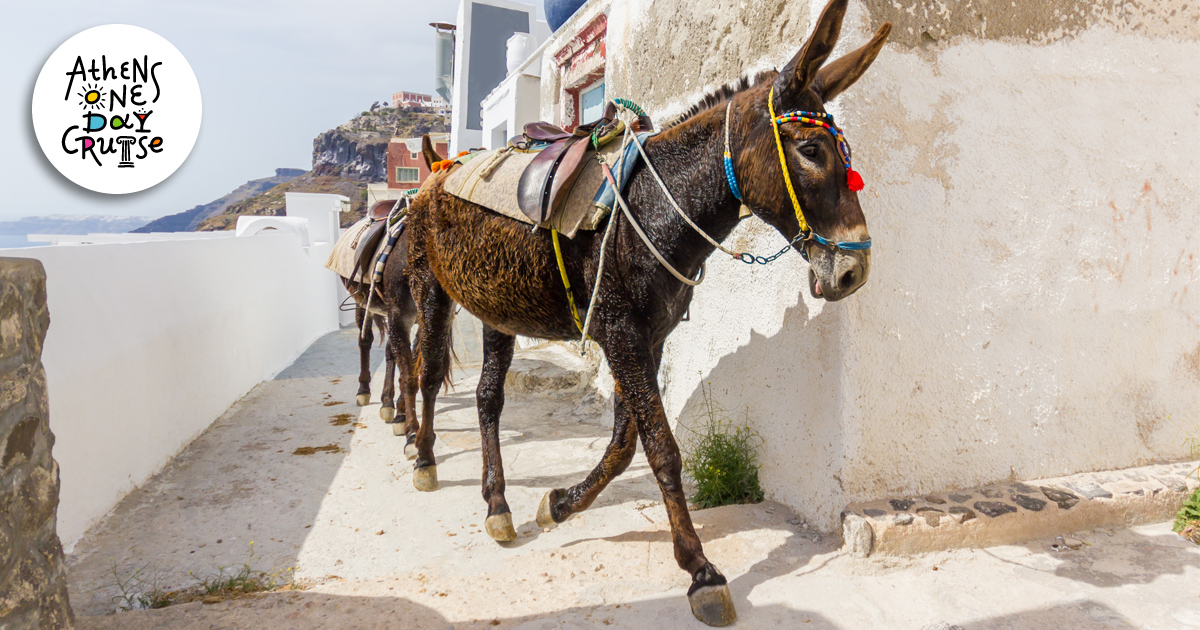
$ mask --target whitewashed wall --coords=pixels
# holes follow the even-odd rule
[[[1171,0],[1125,5],[1027,1],[963,8],[911,1],[900,3],[852,1],[836,56],[861,45],[883,17],[901,21],[867,77],[829,106],[846,132],[868,186],[860,197],[875,245],[870,280],[857,294],[838,304],[815,301],[806,294],[804,262],[790,255],[768,268],[752,268],[714,256],[686,323],[667,342],[662,379],[668,414],[686,417],[707,382],[722,405],[749,422],[763,435],[763,481],[769,497],[785,502],[827,530],[850,501],[968,486],[1011,477],[1028,478],[1135,465],[1184,456],[1183,439],[1200,421],[1200,102],[1200,10]],[[824,4],[786,1],[593,0],[580,13],[608,12],[608,95],[632,97],[661,121],[677,114],[707,91],[748,71],[780,66],[799,48]],[[739,248],[773,252],[784,239],[751,219],[729,239]],[[543,89],[543,116],[552,111],[555,95]]]
[[[55,456],[61,467],[61,492],[57,529],[68,550],[94,521],[108,512],[123,496],[147,479],[252,387],[286,367],[319,336],[337,327],[336,278],[322,266],[331,248],[326,242],[303,250],[296,234],[267,232],[252,237],[35,248],[4,251],[5,255],[40,259],[45,267],[51,323],[42,358],[47,373],[51,424],[56,437]]]

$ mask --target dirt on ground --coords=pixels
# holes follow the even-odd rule
[[[473,402],[478,367],[460,369],[455,388],[439,398],[436,449],[440,487],[435,493],[416,492],[400,438],[378,416],[382,369],[376,369],[372,406],[330,402],[355,399],[357,358],[352,329],[325,337],[275,380],[265,382],[240,401],[158,475],[130,496],[74,546],[67,560],[72,600],[81,629],[285,628],[331,630],[358,628],[700,628],[685,600],[689,578],[674,562],[669,527],[656,484],[641,453],[589,510],[548,531],[532,523],[538,503],[547,489],[577,484],[598,460],[610,436],[600,409],[580,398],[509,395],[500,426],[508,496],[519,538],[499,545],[482,530],[487,509],[480,495],[480,443]],[[900,557],[859,558],[842,552],[836,534],[815,532],[783,505],[769,502],[692,512],[707,555],[727,576],[742,628],[949,629],[1200,628],[1200,548],[1170,532],[1169,522],[1116,531],[1065,532],[1082,542],[1076,550],[1051,541]],[[124,588],[184,588],[218,569],[248,565],[266,572],[289,571],[302,589],[129,612],[113,612]],[[141,581],[127,580],[140,569]]]

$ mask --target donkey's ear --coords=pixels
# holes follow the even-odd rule
[[[848,0],[830,0],[823,11],[813,32],[805,44],[792,60],[781,70],[775,81],[775,89],[778,94],[779,102],[788,103],[799,97],[815,78],[821,66],[834,48],[839,35]]]
[[[431,169],[433,163],[443,160],[443,157],[438,154],[428,134],[422,135],[422,154],[427,168]]]
[[[830,101],[857,81],[868,69],[886,42],[891,29],[891,23],[884,23],[867,44],[820,69],[811,87],[824,102]]]

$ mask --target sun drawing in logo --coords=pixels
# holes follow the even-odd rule
[[[99,85],[86,84],[82,87],[84,91],[78,94],[82,100],[80,104],[85,110],[92,109],[102,109],[102,91]]]

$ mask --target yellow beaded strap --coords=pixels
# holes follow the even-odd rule
[[[558,231],[554,228],[550,228],[553,246],[555,253],[558,267],[566,292],[570,309],[575,323],[582,335],[583,331],[583,323],[580,318],[574,299],[561,250]]]
[[[768,103],[774,135],[784,179],[799,225],[801,235],[810,231],[794,189],[786,162],[784,150],[773,105],[774,86],[772,86],[769,95]]]

